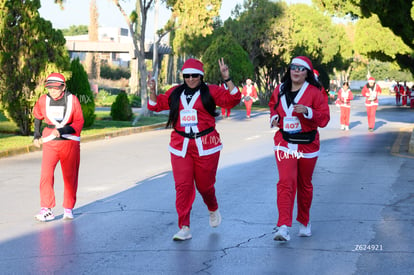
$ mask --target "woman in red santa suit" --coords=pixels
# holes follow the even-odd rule
[[[375,83],[375,78],[373,77],[369,77],[368,82],[363,88],[361,92],[362,96],[366,97],[365,103],[367,111],[368,123],[368,129],[370,132],[374,131],[375,126],[375,122],[376,110],[378,106],[378,97],[381,93],[381,89],[378,84]]]
[[[223,59],[219,60],[219,66],[222,77],[229,89],[215,85],[206,85],[203,78],[204,74],[203,64],[198,59],[189,59],[183,64],[182,71],[184,81],[182,85],[172,87],[165,94],[155,95],[155,80],[151,79],[148,83],[150,90],[150,99],[148,103],[148,109],[154,111],[170,110],[167,127],[171,126],[173,129],[169,146],[169,150],[171,154],[171,160],[176,192],[176,208],[178,215],[178,225],[180,230],[173,236],[173,240],[183,241],[191,238],[190,225],[190,214],[197,189],[208,209],[210,226],[217,227],[221,222],[221,216],[219,211],[214,187],[220,152],[222,148],[220,137],[215,128],[216,105],[225,108],[232,108],[240,102],[241,95],[237,87],[233,83],[229,75],[229,70]]]
[[[64,183],[64,197],[63,204],[64,212],[63,219],[73,220],[73,211],[76,201],[76,195],[78,183],[78,177],[80,158],[80,134],[83,128],[84,120],[81,106],[76,96],[65,90],[66,86],[64,76],[59,73],[52,73],[47,78],[45,87],[48,89],[48,94],[43,94],[35,104],[33,113],[35,118],[34,139],[34,145],[39,148],[42,143],[43,149],[40,184],[40,202],[41,208],[40,213],[34,217],[41,222],[53,220],[55,217],[51,209],[56,205],[55,201],[54,184],[54,171],[57,164],[60,160]],[[43,120],[47,124],[41,135],[41,125]]]
[[[254,102],[258,100],[258,97],[257,92],[255,87],[252,83],[252,79],[248,79],[246,80],[246,84],[243,88],[241,93],[242,93],[244,103],[246,107],[246,117],[250,119],[252,105],[253,103]]]
[[[299,224],[299,236],[308,237],[312,235],[309,215],[313,194],[312,176],[318,158],[320,145],[318,127],[325,127],[330,119],[329,107],[320,89],[320,85],[314,76],[312,62],[304,55],[293,58],[288,70],[282,79],[282,83],[276,87],[269,102],[271,127],[279,127],[274,137],[274,144],[275,156],[279,174],[279,180],[277,184],[277,204],[279,215],[277,225],[278,229],[273,239],[277,241],[290,241],[289,229],[292,225],[292,220],[295,197],[297,192],[297,220]]]
[[[349,84],[348,82],[344,82],[342,87],[338,92],[338,97],[340,109],[340,118],[341,130],[345,130],[347,131],[349,130],[350,118],[350,107],[351,109],[350,101],[353,100],[353,94],[351,90],[349,88]]]

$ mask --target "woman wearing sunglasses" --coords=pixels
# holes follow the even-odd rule
[[[192,238],[190,230],[190,214],[197,189],[209,211],[209,222],[211,227],[217,227],[221,222],[221,217],[218,207],[214,187],[219,158],[222,147],[220,136],[215,128],[215,117],[219,114],[216,110],[216,105],[225,108],[232,108],[240,103],[241,95],[239,89],[234,85],[229,75],[229,70],[223,59],[219,60],[219,66],[222,78],[229,89],[215,85],[207,85],[203,79],[204,71],[202,62],[196,59],[187,59],[182,68],[184,83],[168,90],[165,94],[155,95],[155,80],[149,80],[148,85],[150,92],[150,99],[148,103],[148,109],[154,111],[170,110],[167,126],[173,128],[169,147],[176,192],[176,208],[178,215],[178,225],[180,230],[173,236],[173,240],[182,241]]]
[[[320,84],[315,78],[311,61],[304,55],[293,58],[288,70],[282,78],[282,83],[276,87],[269,102],[271,127],[279,127],[274,137],[274,148],[279,177],[277,185],[277,204],[279,215],[277,224],[278,230],[274,236],[275,241],[290,241],[289,229],[292,225],[292,220],[295,197],[297,192],[297,220],[299,224],[299,236],[304,237],[312,236],[309,215],[313,194],[312,176],[319,152],[320,145],[318,127],[325,127],[330,120],[329,107],[320,90]]]

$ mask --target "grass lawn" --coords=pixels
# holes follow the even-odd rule
[[[165,122],[167,121],[168,117],[167,115],[157,115],[149,117],[140,117],[133,126],[133,121],[112,121],[110,115],[110,111],[96,111],[96,119],[92,127],[84,128],[82,132],[83,137],[125,129],[126,128],[137,127]],[[19,129],[15,123],[8,121],[6,117],[0,111],[0,151],[3,151],[26,146],[31,145],[33,140],[33,136],[22,136],[17,134]]]

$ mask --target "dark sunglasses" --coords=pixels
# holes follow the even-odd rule
[[[306,67],[292,64],[290,67],[290,69],[294,71],[298,70],[302,72],[306,70]]]
[[[187,79],[191,77],[193,78],[197,78],[200,77],[200,74],[183,74],[183,78]]]

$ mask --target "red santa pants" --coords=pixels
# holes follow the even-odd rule
[[[251,109],[253,102],[253,100],[247,100],[249,101],[244,101],[246,108],[246,116],[249,117],[250,117],[251,113]]]
[[[229,117],[231,113],[231,109],[229,108],[230,109],[222,108],[221,109],[222,116],[225,116],[226,114],[226,110],[227,112],[227,117]]]
[[[43,153],[41,169],[40,188],[40,203],[41,207],[51,208],[55,207],[54,178],[54,173],[56,166],[59,160],[61,165],[64,184],[64,194],[63,207],[66,208],[73,209],[76,202],[76,195],[78,184],[78,176],[80,160],[80,142],[69,140],[57,140],[55,141],[50,141],[43,144]]]
[[[190,214],[195,197],[196,187],[209,211],[215,211],[218,209],[218,205],[215,193],[215,189],[214,185],[216,180],[216,174],[219,160],[220,152],[205,156],[199,156],[199,154],[194,140],[190,140],[188,147],[186,157],[182,157],[171,154],[171,160],[176,192],[176,209],[178,216],[178,225],[180,229],[183,226],[190,226]]]
[[[350,108],[348,107],[342,107],[341,105],[340,110],[341,114],[340,115],[340,124],[343,125],[349,126],[350,122]]]
[[[312,175],[317,161],[317,157],[313,158],[297,158],[290,155],[288,159],[286,156],[281,157],[280,152],[278,157],[278,151],[275,152],[277,165],[279,173],[279,181],[277,184],[277,204],[279,215],[277,226],[286,225],[290,227],[292,224],[292,220],[296,190],[297,192],[297,221],[306,226],[309,224],[309,216],[313,195]]]
[[[406,106],[407,104],[408,97],[405,95],[403,95],[402,98],[402,106]]]
[[[368,125],[369,128],[374,129],[375,127],[375,121],[377,105],[372,105],[370,106],[366,106],[367,111]]]

